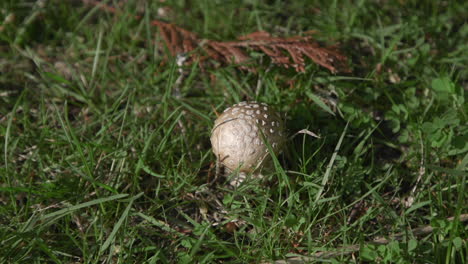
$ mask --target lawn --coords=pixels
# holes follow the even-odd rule
[[[347,1],[260,1],[244,0],[104,1],[105,7],[89,0],[3,0],[0,6],[0,263],[278,263],[307,263],[317,261],[336,263],[467,263],[468,212],[466,179],[468,174],[468,15],[468,1],[365,0]],[[235,187],[229,186],[230,175],[217,174],[215,155],[211,152],[210,135],[216,117],[226,108],[241,101],[263,101],[282,113],[289,135],[284,151],[273,158],[274,169],[264,173],[263,179],[250,179]],[[208,59],[179,65],[154,21],[164,21],[188,30],[206,41],[234,41],[240,36],[263,30],[278,38],[308,35],[313,30],[313,37],[322,47],[335,45],[347,59],[348,70],[332,71],[306,58],[304,72],[272,63],[272,59],[260,51],[246,49],[250,66]],[[297,131],[315,132],[319,138]]]

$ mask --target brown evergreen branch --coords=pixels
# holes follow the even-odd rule
[[[172,24],[157,20],[153,20],[151,25],[158,27],[159,30],[172,56],[176,56],[181,53],[187,53],[192,51],[197,47],[200,42],[198,38],[194,33]]]
[[[274,37],[267,32],[259,31],[239,38],[239,41],[227,42],[217,42],[211,41],[206,44],[209,46],[216,46],[218,50],[223,50],[220,55],[224,57],[224,60],[230,62],[229,58],[234,57],[236,63],[246,62],[250,57],[244,53],[242,49],[250,49],[262,52],[271,58],[272,62],[286,68],[292,67],[299,72],[304,72],[306,64],[305,59],[306,57],[323,67],[328,69],[334,73],[341,71],[348,72],[349,70],[345,65],[347,58],[343,55],[339,53],[336,47],[322,47],[309,36],[302,37],[298,36],[286,38]]]
[[[272,36],[268,33],[263,31],[255,32],[241,37],[236,41],[224,41],[205,40],[198,38],[196,34],[176,25],[158,20],[153,20],[152,25],[157,27],[166,45],[172,56],[176,56],[181,53],[190,53],[192,61],[197,60],[201,62],[211,59],[223,64],[236,64],[239,68],[253,70],[251,62],[253,58],[249,55],[248,51],[255,51],[263,53],[270,58],[273,63],[285,68],[293,68],[298,72],[305,72],[306,64],[306,58],[308,58],[317,64],[329,70],[333,73],[350,71],[346,64],[347,58],[339,52],[336,46],[327,47],[323,47],[310,36],[298,36],[285,38]],[[101,2],[94,0],[81,0],[86,4],[92,5],[111,13],[117,13],[117,9],[106,5]],[[142,17],[136,16],[137,20]],[[199,51],[195,52],[198,47]]]

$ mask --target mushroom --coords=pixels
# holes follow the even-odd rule
[[[256,177],[262,177],[258,172],[265,167],[269,160],[269,154],[266,142],[270,145],[275,155],[280,152],[286,137],[283,122],[279,114],[266,104],[253,101],[251,102],[242,102],[234,105],[226,109],[215,121],[214,127],[211,132],[211,142],[213,151],[217,158],[217,164],[223,166],[228,172],[239,171],[238,177],[230,184],[236,186],[242,182],[248,173],[252,173]]]

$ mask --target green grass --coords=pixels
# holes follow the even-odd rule
[[[0,4],[0,263],[258,263],[357,245],[358,252],[322,259],[329,262],[430,263],[465,263],[468,250],[466,222],[446,220],[467,213],[466,186],[468,155],[467,77],[468,51],[467,1],[298,1],[288,4],[278,1],[147,1],[126,1],[117,16],[74,1],[7,1]],[[256,73],[241,72],[234,67],[209,68],[205,71],[189,66],[179,97],[172,92],[178,73],[173,59],[166,60],[166,49],[157,45],[159,39],[156,28],[150,25],[162,5],[170,8],[172,15],[166,19],[190,30],[205,38],[228,40],[258,30],[265,30],[281,36],[295,35],[308,30],[318,30],[317,39],[325,43],[339,42],[344,53],[350,58],[351,74],[334,74],[311,63],[302,74],[269,65],[266,57]],[[303,134],[293,137],[265,180],[247,182],[234,190],[227,187],[227,179],[221,178],[212,184],[215,158],[210,149],[209,134],[217,112],[241,100],[255,100],[268,103],[285,113],[290,134],[306,128],[322,136],[319,140]],[[410,229],[430,225],[432,233],[417,237]],[[392,241],[384,246],[369,243],[381,235]],[[141,10],[147,11],[139,21],[133,18]],[[393,234],[404,233],[403,240],[391,239]],[[409,197],[415,199],[411,206],[404,206]],[[330,103],[337,100],[336,112]]]

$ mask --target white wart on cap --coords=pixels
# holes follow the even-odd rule
[[[275,153],[278,154],[281,150],[285,137],[284,125],[280,115],[265,103],[249,102],[241,102],[228,108],[216,119],[211,136],[211,142],[214,153],[222,165],[231,171],[238,170],[245,173],[255,172],[263,166],[269,157],[268,148],[265,141],[269,143]]]

